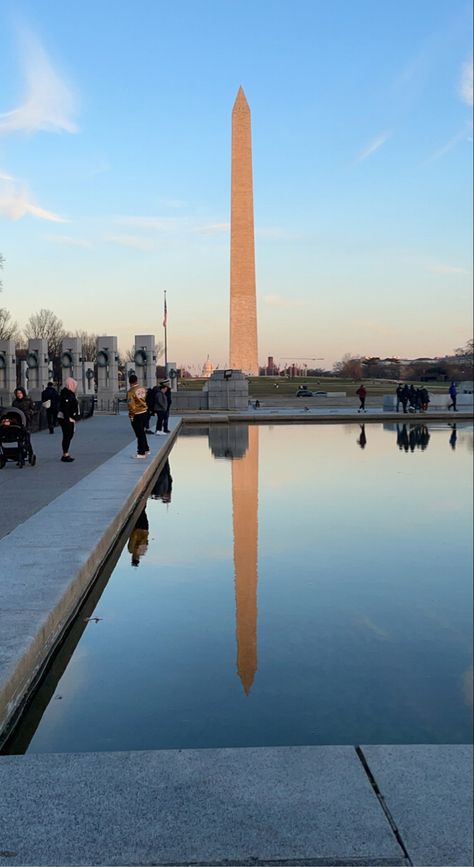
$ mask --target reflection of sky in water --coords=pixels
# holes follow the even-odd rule
[[[172,494],[170,504],[154,498],[147,502],[148,538],[141,533],[125,548],[95,612],[103,621],[89,624],[32,741],[31,751],[57,751],[328,743],[463,742],[471,740],[472,686],[472,546],[472,429],[458,424],[454,451],[450,426],[430,426],[428,445],[404,452],[395,425],[365,425],[361,447],[361,426],[322,425],[215,428],[211,434],[181,436],[171,454]],[[130,564],[139,549],[139,567]],[[246,453],[232,462],[228,454]]]

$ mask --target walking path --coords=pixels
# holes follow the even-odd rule
[[[10,756],[0,757],[0,865],[249,865],[290,867],[432,865],[472,865],[472,746],[370,746],[350,747],[297,747]],[[15,715],[77,610],[100,567],[120,537],[121,530],[149,486],[180,428],[181,418],[172,419],[170,437],[149,437],[152,454],[147,461],[132,460],[136,445],[126,416],[98,416],[80,423],[73,443],[76,462],[64,465],[59,459],[59,434],[39,433],[32,438],[38,466],[21,469],[10,463],[0,472],[1,516],[0,543],[0,731]],[[295,410],[277,414],[282,423],[302,420]],[[338,420],[358,422],[357,413],[345,413]],[[256,411],[238,415],[240,420],[256,421]],[[370,413],[365,420],[382,421],[381,415]],[[227,422],[226,414],[209,418]],[[207,417],[192,418],[205,425]]]

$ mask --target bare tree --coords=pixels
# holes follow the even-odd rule
[[[24,328],[24,334],[27,339],[36,338],[47,340],[49,357],[53,360],[59,358],[61,351],[61,345],[66,333],[62,321],[49,309],[43,308],[36,313],[30,316]]]
[[[464,347],[459,347],[454,350],[456,356],[460,357],[460,359],[464,361],[466,367],[473,368],[474,366],[474,340],[471,338]]]
[[[351,379],[360,379],[362,375],[362,361],[359,355],[354,357],[347,353],[343,356],[342,360],[334,364],[333,369],[334,373],[338,376]]]
[[[2,269],[5,261],[3,256],[0,252],[0,269]],[[2,290],[2,286],[3,286],[1,279],[0,281],[0,291]]]
[[[76,330],[74,336],[81,339],[82,347],[82,358],[87,361],[93,362],[95,363],[97,355],[97,346],[96,342],[97,338],[96,334],[88,332],[84,330]]]
[[[5,308],[0,308],[0,339],[6,340],[11,339],[16,339],[18,336],[18,326],[16,321],[12,319],[11,313]]]

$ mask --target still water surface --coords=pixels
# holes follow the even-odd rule
[[[472,736],[472,428],[468,426],[322,425],[237,426],[190,429],[180,437],[92,615],[100,619],[85,623],[76,649],[31,740],[29,751],[78,751],[266,745],[471,742]]]

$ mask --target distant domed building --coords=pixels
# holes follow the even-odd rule
[[[209,378],[212,374],[214,370],[213,364],[210,360],[208,354],[206,361],[203,366],[202,371],[202,377],[205,378]]]

